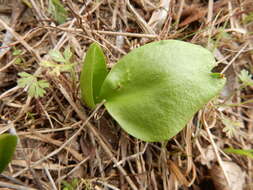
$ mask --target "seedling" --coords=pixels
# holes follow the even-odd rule
[[[247,70],[243,69],[243,71],[242,69],[239,75],[239,78],[242,83],[243,88],[244,87],[249,86],[253,86],[252,74],[250,74]]]
[[[182,130],[195,113],[214,97],[218,95],[225,83],[225,79],[223,76],[215,77],[211,74],[211,70],[216,64],[213,55],[207,50],[200,46],[176,40],[162,40],[164,41],[153,42],[133,50],[121,59],[118,62],[108,74],[106,67],[106,60],[102,50],[97,43],[93,43],[88,50],[86,55],[80,80],[81,88],[81,97],[83,101],[88,107],[93,108],[104,99],[105,101],[105,106],[109,113],[119,124],[124,130],[133,136],[145,141],[151,141],[149,142],[168,140]]]
[[[17,142],[17,136],[9,134],[4,134],[0,135],[0,173],[2,173],[5,168],[6,168],[8,164],[11,160],[15,150]]]
[[[43,97],[46,91],[44,89],[49,87],[49,83],[45,80],[38,80],[36,76],[30,74],[25,72],[22,72],[18,74],[21,78],[17,80],[19,88],[20,87],[27,88],[28,90],[28,95],[32,97],[38,98],[39,97]]]
[[[77,189],[79,183],[79,179],[77,178],[75,178],[71,180],[71,182],[66,181],[62,181],[63,189],[64,190],[73,190]]]
[[[48,10],[49,12],[58,23],[61,24],[65,22],[67,18],[68,14],[67,10],[64,7],[60,0],[49,0],[49,6]]]
[[[239,133],[237,132],[241,129],[239,128],[243,128],[243,126],[241,122],[232,120],[227,117],[223,116],[222,116],[221,120],[222,122],[225,126],[222,131],[225,132],[227,137],[231,138],[235,136],[237,136],[235,135]]]
[[[60,72],[70,72],[74,77],[74,66],[77,64],[71,62],[71,57],[72,59],[73,54],[70,49],[70,47],[68,47],[64,50],[63,54],[58,50],[51,50],[49,51],[49,55],[52,60],[53,61],[46,61],[46,60],[41,62],[40,65],[44,67],[51,68],[51,69],[50,73],[54,75],[58,76],[62,73]],[[56,63],[57,62],[59,63]]]
[[[73,79],[74,82],[76,78],[74,71],[74,67],[76,64],[76,62],[72,63],[71,60],[73,54],[70,49],[70,47],[67,47],[62,54],[59,50],[51,50],[49,51],[49,55],[51,59],[50,61],[46,60],[43,61],[39,64],[43,67],[48,68],[50,69],[49,73],[58,77],[62,72],[70,72],[71,75]],[[42,97],[45,95],[46,91],[45,89],[49,87],[49,84],[47,80],[39,80],[37,76],[24,72],[18,73],[18,75],[22,78],[19,78],[17,82],[19,87],[24,88],[28,91],[28,96],[37,98]]]

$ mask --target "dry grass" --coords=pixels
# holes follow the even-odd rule
[[[252,52],[253,28],[253,18],[248,16],[253,13],[253,2],[249,0],[221,0],[217,1],[183,0],[163,0],[159,1],[143,0],[103,0],[99,1],[81,0],[65,1],[65,6],[69,13],[68,20],[63,24],[57,26],[48,12],[48,0],[42,1],[28,0],[33,9],[21,7],[14,15],[14,7],[0,5],[0,14],[6,14],[5,19],[0,16],[0,38],[3,42],[0,52],[0,133],[15,128],[20,139],[15,157],[7,170],[0,177],[0,187],[12,189],[62,189],[64,180],[70,183],[73,179],[77,179],[77,189],[138,190],[176,190],[187,189],[198,190],[203,189],[207,190],[216,189],[231,189],[235,185],[229,173],[233,168],[227,169],[224,163],[229,161],[238,165],[245,176],[244,189],[253,189],[253,174],[252,159],[234,154],[224,154],[223,149],[229,147],[241,149],[253,149],[253,132],[252,87],[240,88],[240,82],[237,77],[242,69],[253,72],[253,56]],[[69,45],[75,55],[73,59],[79,64],[74,68],[77,79],[82,65],[82,60],[89,45],[92,41],[97,41],[103,46],[108,59],[109,68],[121,57],[132,49],[149,42],[163,39],[178,39],[202,45],[213,51],[217,60],[221,64],[219,70],[225,73],[228,80],[226,87],[217,101],[210,103],[195,115],[184,130],[174,138],[165,143],[146,143],[127,135],[105,111],[103,106],[93,112],[81,104],[78,83],[67,73],[63,73],[59,76],[49,75],[47,69],[40,67],[39,63],[43,60],[48,59],[47,53],[51,49],[63,51]],[[49,81],[50,85],[44,97],[37,99],[28,97],[27,92],[17,86],[17,73],[23,71],[31,73]],[[234,136],[228,137],[224,130],[224,117],[236,122],[240,122],[242,127],[237,129]],[[22,50],[21,63],[16,63],[17,56],[13,55],[14,48]],[[221,170],[221,175],[213,176],[211,171],[215,167]],[[12,0],[19,5],[19,0]],[[228,180],[231,187],[226,184]],[[0,3],[9,3],[4,1]]]

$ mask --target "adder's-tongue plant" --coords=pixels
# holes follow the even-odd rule
[[[105,106],[110,114],[126,132],[142,140],[151,142],[167,140],[174,136],[181,131],[194,114],[213,98],[218,95],[225,83],[224,77],[213,77],[211,70],[216,64],[212,53],[200,46],[189,43],[176,40],[165,40],[151,43],[150,43],[133,50],[121,59],[118,62],[108,74],[106,67],[106,59],[101,49],[98,44],[92,44],[88,50],[81,75],[81,89],[82,99],[90,108],[94,108],[96,104],[105,99]]]
[[[8,164],[11,160],[15,150],[17,142],[17,136],[9,134],[4,134],[0,135],[0,173],[2,173],[5,168],[6,168]]]

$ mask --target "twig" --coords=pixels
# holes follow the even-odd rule
[[[23,38],[10,27],[1,19],[0,20],[0,24],[4,26],[4,28],[12,34],[14,38],[18,41],[33,55],[34,55],[38,62],[41,62],[42,60],[40,56],[36,50],[33,50],[35,49],[31,47]]]
[[[140,156],[144,154],[148,145],[148,143],[146,143],[145,146],[142,151],[127,157],[126,157],[115,164],[114,163],[113,167],[117,167],[117,166],[122,164],[128,160],[130,160]]]
[[[48,169],[48,168],[45,167],[45,171],[47,176],[48,176],[49,180],[51,183],[54,190],[57,190],[57,188],[51,175]]]
[[[77,170],[80,166],[90,159],[90,156],[88,156],[88,157],[84,159],[80,162],[69,172],[65,175],[60,177],[60,178],[57,179],[57,182],[60,182],[67,177]]]
[[[246,43],[238,52],[233,58],[226,66],[222,71],[221,74],[224,74],[225,72],[234,62],[246,48],[249,44],[249,42],[246,42]]]
[[[94,126],[89,122],[87,122],[87,126],[95,136],[97,138],[99,143],[104,150],[112,160],[115,163],[113,164],[117,164],[118,163],[117,159],[116,159],[111,151],[103,140],[98,133]],[[60,85],[60,90],[65,97],[69,103],[73,108],[77,114],[79,118],[83,120],[83,121],[87,121],[87,117],[86,115],[80,111],[74,102],[68,94],[66,90]],[[138,190],[138,189],[131,179],[127,174],[125,170],[119,164],[117,167],[119,170],[125,177],[127,181],[133,190]],[[91,116],[88,117],[89,119]],[[104,103],[103,101],[102,104]],[[82,130],[82,127],[81,128]]]
[[[126,0],[126,3],[129,9],[134,15],[136,17],[136,21],[141,28],[142,28],[145,33],[155,34],[154,30],[149,26],[146,22],[138,13],[130,3],[129,0]]]
[[[11,184],[12,183],[2,182],[0,180],[0,187],[8,188],[12,189],[21,190],[36,190],[36,189],[24,186]]]
[[[204,124],[205,130],[206,130],[212,145],[217,158],[219,164],[224,174],[226,180],[228,184],[228,187],[232,186],[231,185],[230,180],[226,171],[224,167],[223,162],[221,158],[217,147],[215,143],[212,135],[210,131],[207,123],[205,119],[205,109],[202,114],[203,126]]]
[[[33,167],[43,162],[56,154],[58,154],[61,150],[65,148],[65,146],[69,144],[74,138],[76,138],[86,125],[89,124],[89,120],[95,115],[97,111],[103,104],[104,103],[102,103],[97,106],[97,107],[89,117],[85,120],[84,121],[83,125],[79,128],[75,134],[74,134],[65,142],[57,149],[52,152],[43,158],[34,163],[29,166],[32,167]],[[29,167],[27,167],[18,172],[13,175],[13,177],[17,177],[18,176],[29,169]]]
[[[15,28],[15,24],[16,25],[19,18],[22,14],[25,9],[25,5],[19,0],[13,0],[11,1],[12,5],[11,23],[11,27],[14,28]],[[13,35],[11,31],[7,30],[3,40],[2,47],[3,47],[7,46],[8,47],[4,48],[0,48],[0,59],[10,50],[10,46],[9,48],[8,45],[12,42],[13,36]]]
[[[207,20],[207,24],[210,24],[212,20],[213,16],[213,11],[214,1],[213,0],[209,0],[208,7]]]
[[[159,36],[155,34],[143,33],[145,34],[137,33],[122,32],[106,31],[100,30],[96,30],[84,29],[86,30],[93,33],[103,34],[115,36],[124,36],[128,37],[145,38],[149,38],[153,39],[158,37]],[[79,33],[83,31],[83,29],[78,29],[68,28],[60,27],[60,26],[58,27],[46,26],[53,29],[63,30],[61,31],[70,32]]]

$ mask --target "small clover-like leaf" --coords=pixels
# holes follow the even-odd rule
[[[27,87],[28,89],[28,95],[32,97],[38,98],[39,97],[43,97],[46,91],[44,90],[49,87],[49,83],[45,80],[38,80],[37,77],[32,75],[25,72],[22,72],[18,74],[21,78],[16,82],[18,82],[18,86],[23,88]]]
[[[8,164],[11,160],[13,155],[16,148],[17,140],[17,136],[9,134],[3,134],[1,135],[0,136],[0,174],[6,168]]]
[[[225,132],[228,137],[231,138],[237,135],[239,130],[241,130],[239,129],[243,127],[243,126],[241,122],[232,120],[224,116],[223,115],[221,122],[222,120],[222,122],[225,126],[222,131]]]
[[[94,108],[96,104],[100,102],[99,95],[102,84],[104,80],[107,75],[106,62],[105,56],[102,50],[98,44],[97,43],[93,43],[89,48],[86,54],[83,67],[80,78],[81,98],[84,103],[91,108]]]
[[[50,68],[53,69],[49,72],[52,74],[58,76],[62,73],[60,72],[71,72],[73,68],[76,64],[77,63],[66,63],[58,64],[48,61],[42,61],[40,64],[41,66]]]
[[[22,73],[17,74],[22,78],[18,79],[17,83],[18,81],[18,85],[19,87],[23,87],[23,88],[27,86],[31,86],[34,82],[34,81],[38,79],[34,78],[34,76],[30,74],[25,72],[20,72]]]
[[[239,75],[239,78],[245,87],[246,86],[252,86],[253,85],[252,74],[250,74],[247,70],[243,69],[243,71],[242,69]]]

